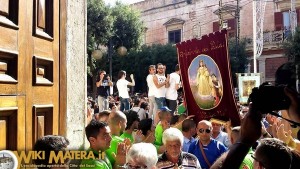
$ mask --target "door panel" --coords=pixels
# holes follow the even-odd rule
[[[44,135],[58,133],[59,115],[59,41],[59,0],[0,0],[1,7],[0,8],[0,137],[6,140],[0,143],[0,149],[24,149],[31,150],[34,143],[38,138]],[[10,126],[16,126],[14,129]]]

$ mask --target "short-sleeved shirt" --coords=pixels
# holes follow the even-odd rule
[[[106,154],[108,158],[112,165],[113,166],[115,162],[115,160],[113,156],[113,154],[114,152],[116,156],[117,152],[117,148],[118,144],[119,143],[124,141],[124,139],[118,136],[112,135],[112,139],[111,141],[110,148],[105,151]]]
[[[171,100],[177,100],[178,95],[177,90],[175,87],[177,83],[178,85],[180,82],[180,76],[176,73],[174,72],[170,74],[170,79],[169,84],[171,85],[167,88],[166,89],[166,99]]]
[[[154,96],[156,89],[157,89],[154,83],[153,78],[154,75],[149,74],[146,79],[149,90],[148,93],[148,98],[150,96]]]
[[[117,86],[118,91],[119,93],[119,97],[125,98],[129,98],[129,95],[127,86],[129,83],[130,82],[124,79],[119,79],[116,84]]]
[[[123,133],[120,137],[124,139],[127,138],[131,141],[131,142],[133,145],[134,141],[133,135],[125,132],[123,132]]]
[[[81,165],[80,169],[90,169],[91,167],[95,169],[112,169],[112,165],[106,155],[105,154],[105,158],[103,159],[82,159],[81,163],[80,167]],[[99,153],[96,151],[90,148],[87,151],[88,154],[91,151],[93,151],[94,155],[95,158],[99,157]]]
[[[166,93],[166,89],[164,84],[162,87],[158,88],[156,86],[155,94],[153,95],[157,98],[165,98]],[[155,76],[157,76],[158,82],[158,84],[161,84],[165,82],[166,81],[166,77],[164,75],[160,75],[156,74]]]
[[[154,144],[159,146],[163,145],[162,139],[163,133],[163,128],[160,122],[156,127],[155,130],[155,140]]]
[[[188,152],[189,147],[191,143],[195,141],[195,138],[191,137],[191,139],[189,139],[185,137],[184,138],[183,144],[182,151],[187,152]]]
[[[179,157],[178,163],[174,163],[168,160],[167,157],[166,153],[164,153],[158,157],[158,161],[156,165],[157,169],[165,169],[174,168],[178,167],[179,169],[181,167],[186,169],[190,168],[197,169],[201,169],[201,167],[198,160],[195,156],[191,154],[186,152],[182,152]]]
[[[215,140],[216,139],[211,139],[209,144],[207,145],[203,145],[203,149],[207,158],[211,165],[215,162],[216,159],[220,157],[223,153],[227,151],[227,149],[224,145],[224,144],[220,142]],[[204,158],[201,151],[200,146],[200,142],[199,140],[195,140],[190,146],[188,152],[195,155],[198,159],[202,168],[203,169],[209,169],[209,167]]]
[[[253,167],[254,160],[251,155],[255,154],[254,153],[250,147],[250,149],[248,153],[245,157],[242,163],[243,164],[241,164],[239,169],[253,169],[254,165]]]
[[[220,131],[219,135],[214,139],[222,143],[227,147],[228,147],[230,146],[230,142],[228,136],[228,134],[222,131]]]
[[[97,92],[99,96],[107,98],[105,97],[109,96],[110,92],[110,90],[109,81],[107,79],[103,79],[102,84],[98,87],[97,88]],[[100,80],[99,78],[98,83]]]

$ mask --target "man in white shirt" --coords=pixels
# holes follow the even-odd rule
[[[159,63],[157,65],[157,73],[154,77],[153,75],[153,81],[156,87],[155,94],[154,93],[156,104],[157,104],[157,108],[159,109],[162,107],[166,106],[166,97],[165,99],[166,93],[166,87],[169,87],[169,81],[170,77],[168,76],[166,79],[165,74],[165,68],[163,64]],[[155,125],[158,123],[159,119],[155,114],[154,116],[154,123]],[[157,112],[154,113],[157,114]]]
[[[155,65],[150,65],[148,71],[149,69],[149,73],[146,79],[148,87],[148,91],[149,105],[149,117],[154,119],[154,117],[152,117],[156,114],[157,108],[157,104],[156,106],[155,98],[154,94],[155,94],[156,87],[153,80],[153,76],[155,76],[156,70],[156,69]]]
[[[177,101],[178,95],[177,91],[180,87],[180,69],[178,63],[175,67],[175,72],[174,72],[170,74],[169,86],[170,87],[166,88],[166,103],[168,107],[172,110],[171,113],[173,114],[177,107]]]
[[[126,75],[126,72],[122,70],[121,70],[118,75],[118,79],[117,83],[116,83],[119,94],[121,107],[120,105],[120,111],[128,110],[130,109],[130,105],[129,101],[130,99],[127,86],[135,86],[135,81],[132,73],[130,76],[132,82],[130,82],[125,79]]]

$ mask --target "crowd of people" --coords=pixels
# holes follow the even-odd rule
[[[177,90],[181,87],[179,65],[175,66],[175,71],[169,75],[164,74],[166,67],[161,63],[149,66],[149,74],[146,79],[149,89],[148,96],[131,98],[126,87],[135,85],[134,76],[130,75],[131,81],[126,81],[126,71],[119,71],[119,79],[116,83],[120,96],[116,99],[110,96],[110,88],[113,84],[105,71],[100,71],[96,86],[98,87],[97,110],[88,112],[88,124],[85,129],[86,137],[90,145],[86,152],[92,152],[98,157],[100,152],[105,152],[104,159],[82,159],[80,168],[90,168],[84,166],[93,166],[99,169],[126,168],[135,168],[162,169],[166,168],[229,169],[257,169],[261,168],[272,169],[292,169],[300,167],[300,156],[299,127],[290,124],[285,118],[300,124],[300,103],[297,92],[287,87],[284,91],[291,101],[289,109],[277,111],[281,118],[258,109],[256,102],[245,105],[238,105],[240,112],[241,126],[231,126],[230,121],[225,123],[215,120],[202,120],[196,123],[192,116],[188,116],[188,112],[179,113],[178,97]],[[57,146],[65,151],[69,142],[66,138],[59,136],[45,136],[36,143],[35,149],[40,150],[43,141],[54,146],[50,148],[57,150]],[[51,141],[60,143],[54,145]],[[56,138],[49,141],[49,137]],[[37,160],[37,164],[42,163]]]

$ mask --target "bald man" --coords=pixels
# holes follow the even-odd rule
[[[195,155],[198,159],[202,168],[203,169],[209,169],[216,159],[220,157],[223,153],[227,151],[227,150],[226,146],[222,143],[212,138],[212,123],[206,120],[203,120],[198,123],[197,128],[197,134],[199,139],[192,143],[189,148],[188,152]]]
[[[117,155],[117,149],[118,143],[124,142],[124,139],[120,137],[121,133],[123,133],[125,129],[127,124],[127,120],[126,116],[123,112],[119,111],[115,111],[115,112],[110,113],[108,121],[109,123],[109,127],[111,131],[112,138],[110,146],[110,148],[105,151],[108,158],[112,165],[113,166],[115,162],[115,159],[113,154]]]

